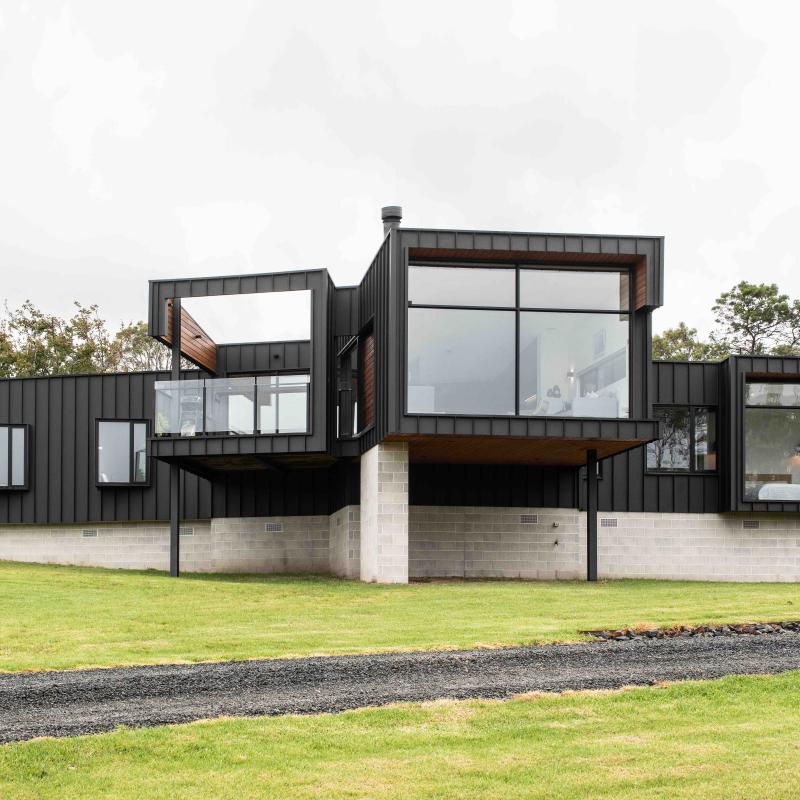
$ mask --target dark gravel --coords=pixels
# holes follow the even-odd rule
[[[269,660],[11,674],[0,674],[0,743],[42,736],[68,736],[105,731],[122,724],[139,727],[216,717],[332,712],[399,701],[417,701],[444,698],[504,698],[522,692],[613,688],[668,680],[716,678],[731,674],[775,673],[800,668],[800,633],[786,631],[770,636],[740,636],[652,639],[483,650]]]

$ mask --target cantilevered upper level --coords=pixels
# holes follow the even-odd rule
[[[335,288],[325,269],[150,282],[149,333],[174,348],[173,381],[158,384],[152,455],[194,470],[286,468],[354,456],[382,441],[408,441],[411,461],[582,465],[590,448],[602,459],[655,439],[659,425],[649,414],[650,314],[663,297],[663,238],[416,229],[402,228],[400,208],[384,208],[384,239],[359,286]],[[216,343],[188,307],[197,298],[231,297],[308,292],[310,321],[308,340]],[[201,368],[194,380],[180,374],[178,355]]]

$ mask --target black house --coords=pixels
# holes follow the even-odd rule
[[[149,332],[172,348],[172,372],[0,380],[0,558],[52,562],[215,571],[319,571],[386,582],[438,576],[557,578],[637,576],[797,581],[800,571],[800,358],[735,358],[719,363],[651,362],[651,312],[663,303],[663,238],[403,229],[399,207],[383,208],[384,238],[359,286],[335,287],[325,269],[150,282]],[[265,297],[304,309],[304,335],[287,341],[214,342],[202,314],[219,302],[233,330],[268,328],[268,314],[236,311]]]

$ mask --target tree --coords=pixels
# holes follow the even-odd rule
[[[698,337],[696,328],[689,328],[683,321],[675,328],[671,328],[653,336],[652,347],[652,355],[655,360],[674,360],[683,361],[716,360],[724,357],[725,353],[715,344],[703,341]]]
[[[76,302],[74,315],[68,319],[45,313],[26,300],[22,305],[13,310],[5,305],[5,319],[0,319],[0,377],[13,377],[163,370],[169,369],[171,355],[169,348],[147,334],[146,322],[124,323],[112,337],[96,305],[84,306]]]
[[[115,371],[131,372],[169,369],[171,362],[171,350],[159,341],[148,335],[146,322],[133,322],[122,326],[115,336],[112,346],[112,351],[114,355]]]
[[[712,334],[712,342],[728,353],[742,355],[755,355],[768,353],[792,337],[789,331],[792,325],[793,311],[797,304],[791,304],[788,295],[780,293],[776,284],[752,284],[743,280],[729,291],[720,295],[712,308],[718,328]],[[792,341],[790,347],[797,343]]]

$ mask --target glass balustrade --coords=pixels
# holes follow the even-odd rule
[[[309,431],[309,398],[310,377],[307,373],[179,381],[159,381],[155,383],[155,434],[159,436],[236,435],[304,433]]]

